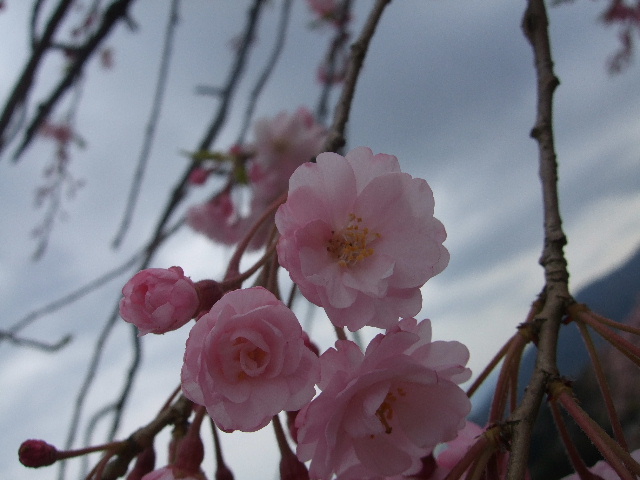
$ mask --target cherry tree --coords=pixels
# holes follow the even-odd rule
[[[116,35],[131,35],[157,21],[157,14],[139,18],[134,0],[34,2],[28,24],[29,53],[7,94],[0,116],[0,158],[17,170],[53,143],[34,195],[44,214],[33,229],[34,259],[45,263],[55,236],[93,181],[75,173],[79,159],[90,155],[93,129],[130,129],[129,115],[144,122],[137,161],[127,173],[129,185],[111,192],[109,201],[123,200],[123,212],[110,245],[119,255],[109,268],[2,329],[0,339],[54,359],[73,347],[70,334],[42,340],[27,333],[55,312],[72,308],[87,296],[106,291],[91,316],[103,318],[88,355],[77,391],[45,392],[74,405],[70,419],[48,412],[66,434],[64,445],[53,445],[50,439],[25,438],[14,450],[25,467],[58,466],[58,478],[68,478],[73,467],[86,479],[234,479],[233,450],[240,448],[244,459],[255,455],[248,443],[231,447],[227,439],[239,432],[257,436],[272,428],[280,479],[530,479],[529,462],[532,435],[541,405],[547,402],[576,478],[639,478],[638,446],[627,439],[601,356],[592,339],[594,332],[638,367],[637,325],[617,322],[574,300],[565,247],[588,239],[567,240],[560,209],[554,97],[561,80],[556,73],[549,23],[560,9],[580,10],[580,5],[550,7],[542,0],[522,1],[520,27],[530,66],[531,106],[531,161],[536,160],[542,210],[538,244],[543,278],[525,318],[514,320],[505,343],[472,375],[469,350],[460,339],[442,339],[438,318],[425,318],[432,287],[454,259],[449,225],[440,212],[448,201],[432,181],[406,171],[395,145],[359,146],[357,102],[384,103],[386,91],[364,100],[358,95],[367,77],[389,73],[368,69],[367,61],[380,45],[375,42],[396,6],[389,0],[248,1],[245,13],[224,24],[229,32],[215,32],[231,59],[218,85],[197,85],[189,103],[167,96],[176,62],[190,55],[178,39],[181,15],[190,7],[175,0],[162,5],[168,11],[148,117],[119,105],[122,126],[85,124],[82,113],[95,76],[108,77],[127,53],[109,44]],[[296,8],[304,11],[310,52],[324,42],[313,71],[316,93],[301,105],[278,105],[268,96],[270,82],[280,79],[282,91],[296,91],[297,67],[289,64],[286,78],[279,77]],[[560,330],[577,327],[584,340],[607,415],[607,424],[598,423],[584,409],[556,356]],[[609,70],[617,74],[633,65],[633,35],[639,24],[638,6],[612,0],[601,17],[620,29],[620,44],[609,59]],[[172,165],[151,169],[163,110],[170,106],[172,126],[183,144],[172,145]],[[101,367],[110,361],[108,343],[119,328],[131,346],[117,387]],[[173,365],[157,364],[160,374],[143,368],[143,346],[173,344],[180,356]],[[565,423],[569,416],[597,448],[603,460],[590,468]],[[491,389],[489,419],[481,426],[468,419],[480,388]],[[518,380],[526,349],[535,351],[535,368],[522,394]],[[93,413],[89,408],[91,393],[104,387],[111,398]],[[158,410],[127,417],[142,399]],[[269,35],[259,33],[266,14],[277,18]],[[191,268],[180,254],[194,248],[194,238],[199,242]],[[417,56],[430,48],[418,40],[407,47]],[[385,129],[401,120],[387,117],[379,120],[380,137]],[[196,138],[191,130],[193,114],[205,132]],[[154,188],[151,208],[144,208],[146,188]],[[15,2],[0,2],[0,15],[8,15]],[[208,118],[194,110],[207,103]],[[142,207],[156,218],[138,218]],[[148,77],[155,72],[136,72],[130,78]],[[215,5],[217,16],[232,7]],[[109,305],[108,294],[117,291],[117,300]],[[143,381],[143,396],[134,394]],[[422,101],[414,91],[409,101]]]

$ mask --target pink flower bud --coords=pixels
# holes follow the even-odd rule
[[[176,458],[173,465],[179,470],[192,473],[196,473],[200,471],[200,466],[204,458],[204,447],[201,439],[198,433],[194,433],[190,431],[178,444]]]
[[[194,185],[201,185],[205,183],[210,173],[207,169],[199,167],[195,167],[191,172],[189,176],[189,182]]]
[[[138,455],[135,463],[133,468],[129,474],[127,475],[126,480],[141,480],[144,475],[153,471],[155,466],[155,460],[156,456],[153,446],[151,446],[146,448]]]
[[[51,465],[57,461],[58,457],[58,451],[53,445],[49,444],[42,440],[30,439],[23,442],[20,447],[18,452],[20,462],[25,466],[35,468]]]
[[[137,326],[139,330],[139,337],[148,333],[162,334],[180,328],[196,315],[199,309],[199,299],[197,290],[193,282],[185,276],[182,268],[175,266],[168,269],[152,268],[140,271],[124,286],[122,292],[124,297],[120,302],[120,315],[124,320]]]

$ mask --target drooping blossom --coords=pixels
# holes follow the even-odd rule
[[[207,202],[192,207],[187,211],[186,223],[197,232],[204,234],[211,239],[227,245],[235,244],[242,236],[245,233],[246,225],[244,221],[237,212],[229,191],[223,191]]]
[[[420,459],[429,454],[438,443],[449,441],[455,438],[470,410],[470,401],[458,384],[468,379],[471,373],[465,366],[469,356],[465,346],[457,342],[431,341],[431,325],[429,319],[419,323],[412,318],[402,320],[385,334],[379,334],[371,342],[363,354],[356,344],[347,340],[339,341],[321,356],[321,378],[318,385],[322,392],[298,413],[296,420],[298,445],[297,456],[302,461],[311,460],[309,477],[326,480],[349,470],[358,471],[362,479],[388,477],[416,472],[422,467]]]
[[[620,477],[610,465],[610,464],[603,459],[592,466],[589,470],[592,474],[598,475],[602,480],[619,480]],[[640,463],[640,449],[630,452],[631,457],[635,460]],[[580,476],[576,473],[567,476],[562,478],[561,480],[580,480]]]
[[[317,158],[317,163],[307,163],[299,167],[291,177],[287,202],[276,211],[275,222],[281,235],[277,249],[280,262],[308,300],[324,308],[334,325],[355,331],[365,325],[386,328],[392,326],[398,318],[416,316],[422,307],[421,287],[428,279],[441,272],[448,265],[449,253],[442,244],[446,237],[444,226],[434,216],[434,198],[426,181],[401,172],[397,158],[391,155],[381,154],[374,155],[369,148],[359,147],[343,157],[334,153],[322,153]]]
[[[449,473],[463,458],[471,447],[477,442],[479,438],[486,430],[473,422],[467,421],[456,437],[444,445],[444,450],[440,451],[435,460],[435,469],[429,478],[431,480],[444,480]],[[497,472],[496,480],[506,479],[507,475],[509,456],[509,452],[498,449],[494,453]],[[530,472],[526,470],[524,480],[531,480]]]
[[[192,207],[187,214],[187,223],[195,230],[218,242],[229,245],[235,244],[244,237],[272,203],[286,191],[289,178],[295,169],[301,164],[314,158],[321,150],[326,134],[325,128],[315,122],[312,114],[305,108],[301,107],[292,114],[281,112],[273,118],[258,119],[254,126],[254,142],[245,148],[235,145],[229,153],[245,160],[250,157],[247,169],[251,199],[248,213],[241,214],[241,208],[235,204],[230,191],[225,190],[208,202]],[[252,238],[249,249],[261,248],[269,238],[272,217],[265,221]]]
[[[162,334],[180,328],[197,314],[200,302],[195,284],[185,275],[181,267],[175,266],[168,269],[156,268],[151,268],[140,271],[129,280],[122,289],[123,297],[120,301],[119,307],[121,316],[124,320],[137,326],[139,330],[139,337],[148,333]]]
[[[290,176],[302,163],[310,161],[320,152],[326,137],[326,129],[321,125],[316,123],[311,112],[304,107],[300,107],[292,114],[282,111],[273,118],[264,118],[256,121],[254,128],[255,139],[252,148],[254,155],[248,172],[252,187],[254,209],[257,205],[266,206],[283,193],[287,188]]]
[[[315,392],[314,386],[319,376],[319,358],[305,345],[302,328],[294,314],[269,291],[261,287],[230,291],[221,298],[207,314],[203,315],[193,327],[187,340],[182,373],[182,388],[185,395],[195,403],[206,406],[207,411],[219,427],[224,430],[256,431],[268,424],[272,417],[283,410],[297,410],[310,401]]]
[[[350,20],[349,16],[345,19],[340,18],[342,17],[340,9],[341,5],[335,0],[307,0],[308,6],[318,18],[319,21],[331,23],[336,26],[340,26],[341,24]]]
[[[466,453],[470,446],[484,433],[484,429],[473,422],[467,421],[462,429],[458,433],[455,439],[447,443],[446,448],[436,456],[436,462],[439,468],[450,470],[459,462]]]

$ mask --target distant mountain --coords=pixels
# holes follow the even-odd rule
[[[640,247],[634,255],[614,271],[596,280],[574,295],[578,302],[587,304],[592,310],[604,316],[620,322],[626,321],[640,297]],[[532,441],[531,463],[533,478],[556,479],[568,474],[572,471],[560,442],[547,407],[543,405]],[[559,369],[562,375],[576,379],[580,376],[580,381],[573,385],[579,398],[595,398],[588,390],[595,386],[588,375],[584,373],[588,360],[588,356],[578,329],[573,325],[567,325],[560,330],[557,356]],[[497,375],[494,374],[478,394],[478,398],[489,399],[475,406],[470,419],[481,425],[486,423],[489,414],[491,398],[485,393],[493,391]],[[526,386],[533,370],[535,362],[535,347],[530,347],[523,356],[519,384],[522,389]],[[587,451],[586,456],[593,458],[593,462],[598,459],[598,454],[586,441],[584,447]],[[595,419],[603,416],[601,411],[589,411]],[[596,335],[592,335],[597,344],[602,345],[603,341]],[[586,405],[583,401],[583,407],[588,410]],[[592,409],[598,409],[594,404]]]

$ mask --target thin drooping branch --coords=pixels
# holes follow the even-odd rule
[[[38,226],[32,230],[32,234],[37,240],[37,246],[32,256],[33,261],[38,261],[45,253],[48,247],[50,238],[58,218],[64,218],[65,213],[64,204],[64,197],[73,198],[78,190],[84,183],[82,179],[77,179],[72,173],[69,160],[71,139],[67,140],[57,140],[57,147],[55,156],[46,170],[45,176],[46,184],[38,189],[37,203],[44,202],[48,204],[44,217]],[[78,81],[74,86],[72,99],[61,124],[71,133],[75,142],[78,142],[78,137],[75,131],[75,122],[83,91],[83,81]]]
[[[385,7],[392,1],[390,0],[377,0],[370,13],[356,42],[351,46],[351,50],[342,91],[336,107],[334,119],[323,151],[336,151],[345,145],[345,131],[348,120],[357,82],[369,45]]]
[[[271,53],[262,72],[250,93],[247,107],[245,111],[242,126],[236,141],[238,145],[243,144],[247,132],[252,119],[257,101],[273,71],[281,55],[286,39],[290,16],[291,4],[291,0],[283,0],[280,18],[277,30],[276,40]]]
[[[102,17],[101,23],[96,31],[81,48],[74,51],[74,61],[66,71],[65,75],[54,89],[46,100],[38,105],[37,112],[24,133],[20,144],[13,156],[14,163],[18,161],[22,154],[30,144],[42,123],[46,119],[62,97],[80,76],[86,62],[119,21],[127,18],[128,9],[133,0],[115,0],[108,8]],[[0,118],[0,134],[3,127],[2,118]],[[0,140],[0,152],[3,144]]]
[[[255,0],[249,11],[242,40],[223,91],[224,95],[212,122],[196,151],[209,150],[211,144],[216,138],[227,117],[227,112],[236,88],[244,71],[251,45],[265,0]],[[73,417],[69,427],[66,448],[70,449],[75,439],[80,419],[87,397],[88,392],[95,379],[106,341],[109,337],[118,318],[119,309],[117,303],[111,315],[107,320],[96,342],[93,355],[82,386],[78,393],[74,407]],[[143,257],[138,266],[140,270],[148,267],[156,252],[167,236],[165,228],[172,214],[184,198],[189,175],[197,162],[192,161],[177,184],[174,188],[166,206],[161,215],[153,235],[147,243]],[[119,398],[123,399],[128,393],[138,369],[140,363],[136,361],[140,354],[138,342],[135,347],[134,360],[126,377],[126,382]],[[60,463],[59,480],[64,478],[64,462]],[[119,417],[116,417],[112,426],[112,431],[116,430]]]
[[[28,338],[18,336],[10,331],[0,330],[0,340],[6,340],[11,343],[18,346],[34,348],[43,351],[50,352],[54,352],[58,351],[67,345],[72,339],[71,335],[66,335],[57,342],[53,343],[44,342]]]
[[[557,190],[557,167],[552,125],[553,94],[559,82],[554,73],[548,30],[548,21],[544,0],[529,0],[522,22],[522,28],[533,49],[535,70],[537,78],[537,108],[536,121],[530,135],[539,143],[539,173],[541,182],[544,218],[544,245],[540,262],[545,272],[545,302],[536,319],[540,324],[536,363],[534,372],[525,392],[521,403],[509,418],[513,425],[511,451],[507,480],[520,480],[525,478],[529,452],[531,432],[549,380],[558,376],[556,353],[558,333],[562,318],[571,299],[568,288],[568,275],[563,250],[566,240],[562,227]]]
[[[316,115],[316,119],[319,123],[324,124],[329,110],[328,105],[330,94],[334,85],[333,79],[340,67],[336,63],[345,59],[339,53],[344,53],[345,43],[349,38],[349,33],[347,29],[348,21],[351,14],[351,0],[344,0],[338,11],[338,24],[335,32],[324,60],[324,65],[327,69],[326,74],[327,80],[323,85],[315,111]]]
[[[38,40],[32,37],[33,47],[33,51],[26,65],[14,87],[8,99],[0,116],[0,154],[9,140],[6,131],[14,118],[16,110],[23,107],[34,80],[41,61],[47,51],[50,47],[54,35],[60,25],[68,10],[74,2],[71,0],[61,0],[53,12],[42,35]],[[35,13],[39,11],[40,2],[37,2],[34,7],[34,15],[32,18],[32,23],[36,21]]]
[[[142,252],[137,252],[124,263],[97,278],[69,293],[41,307],[30,312],[11,326],[8,330],[9,335],[15,335],[38,319],[50,314],[74,302],[97,289],[133,268],[140,260]],[[0,336],[0,343],[4,337]]]
[[[143,178],[151,151],[165,93],[174,41],[175,33],[179,18],[179,0],[172,0],[164,37],[164,43],[161,56],[161,61],[150,114],[145,133],[142,148],[138,160],[137,166],[133,176],[124,214],[118,231],[112,243],[113,248],[119,247],[130,225],[139,194]]]

